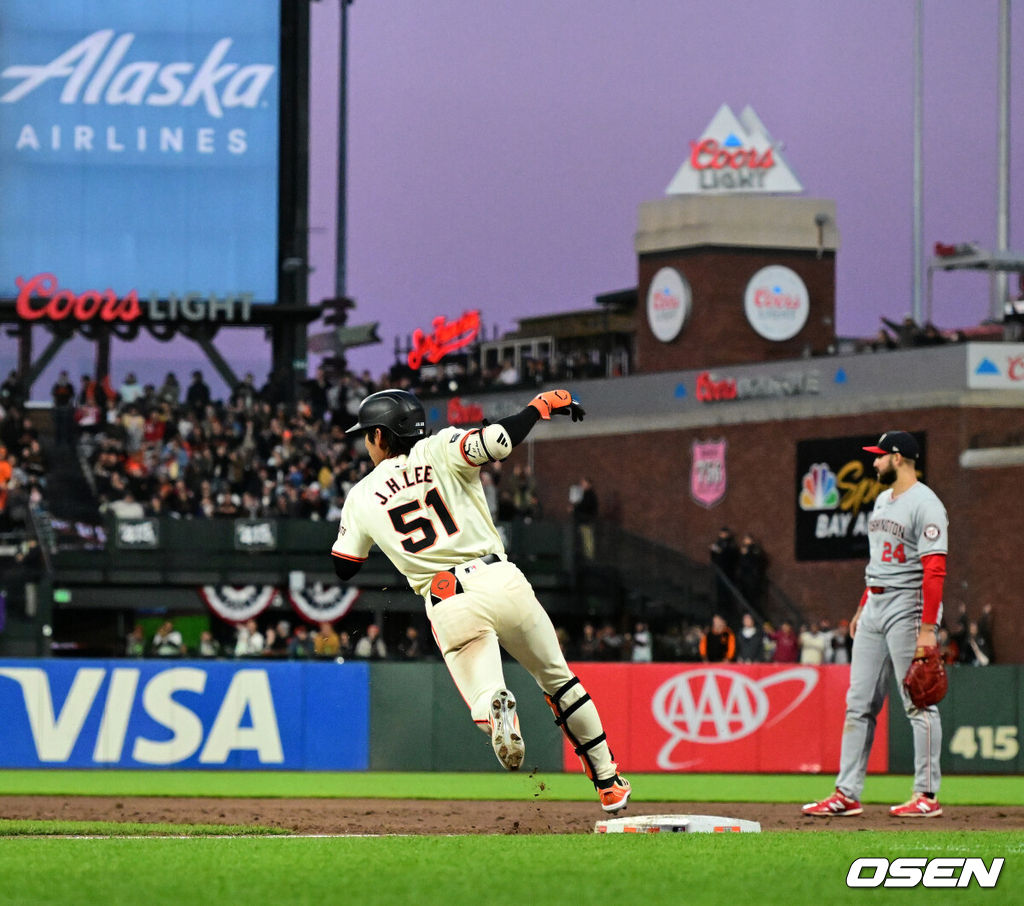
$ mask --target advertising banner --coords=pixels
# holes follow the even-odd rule
[[[829,773],[838,771],[849,666],[753,665],[686,663],[652,665],[575,663],[571,666],[597,705],[616,759],[626,772]],[[868,771],[881,773],[888,769],[888,703],[879,718]],[[578,769],[578,761],[570,746],[564,746],[565,770]]]
[[[868,519],[876,497],[883,488],[877,481],[872,464],[876,456],[861,449],[878,443],[878,435],[857,436],[800,441],[797,445],[795,486],[796,524],[795,555],[798,560],[868,559]],[[920,456],[916,463],[918,477],[924,481],[926,457],[926,435],[921,432],[912,432],[920,447]]]
[[[970,389],[1024,390],[1024,343],[979,344],[979,343],[968,344],[967,369],[967,384]]]
[[[89,3],[60,0],[4,0],[0,11],[0,298],[17,298],[22,287],[55,288],[72,298],[109,292],[110,299],[191,299],[196,297],[270,302],[276,298],[280,0],[166,0],[157,4],[120,0]]]
[[[298,770],[366,770],[369,760],[369,672],[366,664],[172,661],[133,661],[123,660],[0,660],[0,768],[70,767]]]

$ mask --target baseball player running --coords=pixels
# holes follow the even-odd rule
[[[578,678],[568,668],[551,622],[522,572],[507,559],[498,533],[490,517],[479,475],[482,464],[505,459],[541,418],[549,419],[554,412],[579,420],[586,414],[566,389],[541,392],[520,412],[471,431],[450,427],[426,437],[424,408],[410,392],[386,389],[366,397],[359,407],[358,421],[347,433],[362,432],[374,469],[348,493],[343,507],[338,535],[331,552],[336,573],[343,582],[353,578],[375,543],[425,600],[427,617],[449,670],[478,727],[490,735],[495,754],[505,769],[516,770],[524,763],[525,747],[516,711],[516,699],[504,682],[499,644],[532,674],[596,789],[604,812],[617,812],[626,807],[632,789],[618,773],[597,710]]]
[[[915,463],[920,451],[913,436],[900,430],[883,433],[876,446],[862,448],[876,455],[874,466],[880,483],[887,487],[877,497],[868,525],[870,558],[866,571],[866,587],[849,628],[854,640],[840,764],[835,793],[823,800],[802,806],[803,814],[814,816],[854,816],[862,814],[861,797],[878,714],[884,703],[893,673],[902,680],[919,650],[936,645],[936,625],[940,618],[946,564],[948,523],[945,509],[935,493],[916,478]],[[911,723],[915,756],[913,796],[907,802],[889,808],[893,817],[939,817],[943,812],[936,797],[940,783],[941,726],[937,707],[916,708],[901,684],[902,704]]]

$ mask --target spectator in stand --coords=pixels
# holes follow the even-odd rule
[[[130,488],[126,488],[123,497],[106,504],[100,506],[100,512],[109,512],[119,519],[140,519],[146,515],[143,505],[135,499],[134,495]]]
[[[647,663],[653,661],[653,642],[652,635],[646,622],[636,622],[632,636],[632,643],[631,660],[635,663]]]
[[[518,370],[511,359],[505,359],[497,376],[497,383],[503,386],[513,386],[519,383],[520,377]]]
[[[779,629],[769,636],[776,647],[771,660],[775,663],[795,663],[799,661],[800,651],[799,640],[790,621],[783,621]]]
[[[143,397],[143,387],[139,384],[136,376],[134,372],[128,372],[118,390],[118,393],[122,404],[130,404],[138,402]]]
[[[11,456],[7,448],[4,444],[0,444],[0,515],[6,512],[9,494],[14,474],[14,469],[16,458]]]
[[[56,445],[74,446],[75,389],[69,379],[67,371],[62,370],[51,390]]]
[[[354,658],[382,660],[387,658],[387,648],[381,636],[380,625],[371,622],[366,629],[366,633],[357,641],[354,651]]]
[[[221,654],[221,646],[210,630],[203,630],[200,635],[198,651],[198,655],[203,658],[218,658]]]
[[[826,662],[827,639],[821,631],[818,621],[813,621],[809,626],[805,625],[802,629],[799,638],[800,651],[799,660],[800,664],[820,666]]]
[[[259,656],[263,654],[265,643],[264,635],[259,631],[257,621],[254,619],[250,619],[237,628],[234,655],[239,658]]]
[[[347,631],[342,631],[338,633],[338,657],[344,660],[353,658],[353,647],[350,635]]]
[[[978,621],[970,620],[967,625],[967,632],[960,647],[960,655],[961,663],[971,666],[988,666],[994,661],[987,639],[980,629]]]
[[[851,664],[853,640],[849,633],[849,621],[843,618],[838,623],[830,643],[831,653],[828,663],[839,664]]]
[[[151,641],[151,650],[154,655],[160,657],[180,657],[185,655],[187,651],[180,632],[176,630],[171,620],[166,620],[157,631]]]
[[[946,665],[952,665],[958,663],[960,653],[958,643],[952,639],[948,629],[943,626],[938,630],[937,637],[937,646],[939,649],[941,658]]]
[[[716,567],[716,607],[723,612],[731,612],[734,607],[733,595],[723,577],[730,583],[735,582],[736,574],[736,567],[739,550],[732,532],[728,526],[722,526],[719,531],[717,537],[709,549],[711,563]]]
[[[274,657],[278,657],[283,658],[287,656],[291,633],[291,628],[288,620],[280,620],[272,630],[268,629],[267,638],[265,641],[265,647],[264,654]],[[269,634],[273,631],[273,637]]]
[[[579,645],[579,660],[591,661],[599,659],[600,643],[594,625],[590,622],[584,623],[582,638]]]
[[[145,656],[146,646],[144,630],[141,624],[137,624],[128,635],[126,639],[125,650],[125,657],[140,658]]]
[[[12,369],[0,387],[0,418],[4,411],[10,410],[12,407],[19,408],[23,406],[26,400],[26,395],[24,386],[16,370]]]
[[[700,652],[701,660],[705,662],[731,662],[735,660],[736,654],[736,640],[735,635],[721,615],[714,614],[711,626],[704,634],[700,643]]]
[[[868,347],[873,351],[889,351],[899,348],[899,342],[882,327],[871,341]]]
[[[287,657],[294,659],[306,659],[314,657],[316,653],[314,639],[309,633],[307,626],[300,622],[295,628],[294,632],[287,644]]]
[[[736,584],[744,598],[754,610],[759,610],[764,585],[766,566],[766,559],[762,548],[750,533],[746,533],[742,537],[737,557],[736,570]]]
[[[340,640],[331,623],[324,621],[319,624],[318,632],[314,637],[314,652],[317,657],[338,657],[340,648]]]
[[[618,633],[610,622],[606,622],[597,634],[599,646],[598,647],[599,659],[605,661],[617,661],[622,660],[624,641],[623,637]]]
[[[176,407],[179,404],[181,395],[181,388],[175,373],[172,371],[167,373],[163,383],[157,391],[157,402]]]
[[[910,314],[907,314],[901,323],[897,323],[888,319],[883,316],[881,319],[883,323],[895,332],[899,340],[899,345],[904,348],[910,348],[920,345],[920,341],[923,335],[921,328]]]
[[[585,476],[580,479],[579,484],[570,488],[570,511],[577,530],[579,552],[585,561],[594,561],[596,554],[595,524],[598,516],[599,503],[590,478]]]
[[[752,614],[748,612],[742,616],[742,625],[737,638],[737,659],[739,663],[749,664],[762,662],[764,658],[764,630],[758,626]]]
[[[209,387],[205,382],[201,370],[195,370],[192,374],[192,380],[186,392],[185,402],[195,415],[201,415],[212,399]]]
[[[421,647],[418,628],[410,624],[406,629],[404,637],[402,641],[397,644],[399,659],[408,661],[419,660],[422,656]]]

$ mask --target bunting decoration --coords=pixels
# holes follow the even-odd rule
[[[310,586],[290,585],[288,591],[289,598],[294,609],[304,620],[311,623],[334,622],[345,616],[361,594],[358,588],[333,585],[326,586],[318,582]]]
[[[256,617],[269,607],[278,592],[274,585],[221,586],[205,585],[200,588],[200,594],[207,605],[218,617],[230,623],[239,624]]]

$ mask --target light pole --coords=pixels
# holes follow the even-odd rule
[[[355,0],[339,0],[340,11],[339,42],[339,50],[338,155],[336,229],[335,298],[341,299],[346,296],[347,183],[347,100],[348,8]]]

